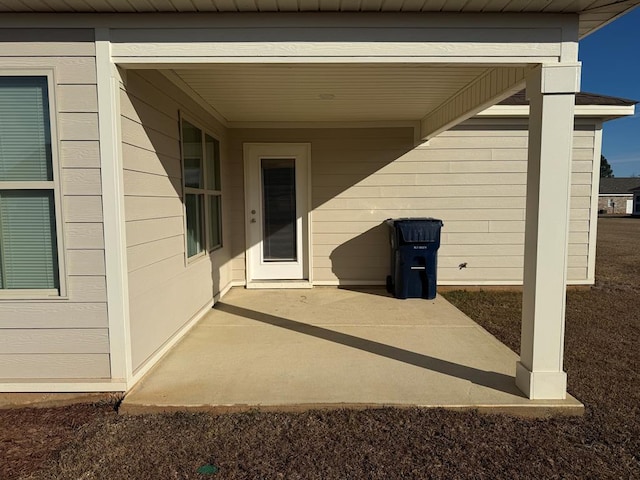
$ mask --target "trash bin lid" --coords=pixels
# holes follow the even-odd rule
[[[439,219],[429,218],[403,218],[393,220],[393,226],[399,230],[403,241],[406,243],[426,243],[439,241],[441,227],[443,226],[443,222]]]

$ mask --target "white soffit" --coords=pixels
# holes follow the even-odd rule
[[[189,88],[210,105],[229,122],[338,122],[395,121],[418,120],[488,70],[487,66],[431,65],[409,65],[281,64],[218,64],[196,70],[178,69],[173,71]]]
[[[640,0],[468,0],[441,0],[437,1],[425,0],[362,0],[355,2],[347,0],[0,0],[0,12],[111,12],[124,13],[147,12],[310,12],[318,11],[329,12],[451,12],[478,13],[578,13],[580,17],[580,37],[584,36],[609,22],[630,9],[640,4]]]

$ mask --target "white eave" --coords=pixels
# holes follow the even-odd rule
[[[412,0],[361,0],[357,2],[346,0],[297,0],[98,0],[49,0],[45,1],[13,0],[0,0],[0,13],[19,12],[60,13],[159,13],[240,12],[423,12],[427,13],[444,12],[469,13],[527,13],[534,14],[549,13],[578,14],[580,19],[579,24],[580,37],[584,37],[640,4],[640,0],[533,0],[526,2],[519,0],[449,0],[416,2]]]
[[[610,120],[627,116],[633,116],[635,113],[635,105],[575,105],[575,117],[585,117],[600,118],[604,120]],[[529,105],[495,105],[477,114],[478,117],[527,117],[529,114]]]

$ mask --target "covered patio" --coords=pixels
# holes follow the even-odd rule
[[[224,302],[209,320],[227,322],[219,313],[230,304],[225,293],[230,287],[286,288],[282,282],[297,281],[300,288],[334,285],[371,285],[374,280],[336,271],[343,268],[330,256],[360,235],[365,237],[380,219],[351,232],[343,225],[361,221],[396,195],[400,199],[394,208],[419,212],[404,198],[453,197],[457,191],[474,192],[474,180],[463,179],[461,189],[433,184],[429,175],[366,183],[376,169],[393,162],[419,144],[438,141],[439,135],[525,87],[530,104],[524,230],[524,300],[521,357],[500,357],[491,368],[448,376],[468,387],[472,374],[501,373],[507,395],[518,397],[516,387],[531,399],[564,399],[567,379],[562,367],[571,162],[575,94],[579,89],[580,65],[577,61],[578,18],[566,16],[486,16],[480,28],[470,18],[400,15],[381,19],[375,15],[271,17],[272,23],[264,24],[265,15],[199,19],[192,25],[175,24],[168,30],[160,23],[138,31],[133,22],[96,30],[97,78],[111,77],[100,108],[106,126],[119,110],[122,97],[115,94],[116,84],[134,96],[145,89],[135,79],[148,74],[147,86],[165,84],[187,103],[195,101],[213,121],[209,132],[220,137],[230,174],[222,216],[228,223],[222,249],[214,253],[213,270],[228,260],[228,267],[201,277],[163,282],[167,295],[149,293],[143,302],[132,301],[128,312],[131,328],[132,364],[126,366],[133,385],[168,349],[166,342],[188,319],[169,316],[157,322],[149,312],[173,309],[176,302],[160,307],[177,285],[188,291],[208,276],[218,283],[213,292]],[[262,260],[264,203],[259,188],[261,158],[294,158],[295,239],[289,261],[271,264]],[[162,103],[151,98],[141,105],[123,102],[122,142],[157,152],[165,150],[146,129],[172,130],[175,123],[160,125],[145,105]],[[290,342],[279,337],[302,328],[318,333],[317,317],[287,318],[289,328],[274,328],[280,314],[254,307],[239,312],[239,318],[267,318],[275,338],[268,346]],[[120,165],[109,166],[127,198],[149,195],[138,172],[137,157],[123,153],[123,180]],[[230,358],[248,366],[247,353],[264,347],[227,342],[219,348],[221,358],[211,358],[221,384],[232,369],[225,367]],[[375,343],[356,349],[358,355],[381,356],[370,351],[387,344],[363,322],[354,333],[341,332],[331,348],[352,348],[352,337]],[[413,134],[392,148],[389,139],[364,139],[352,147],[344,145],[353,135],[348,129],[403,129]],[[231,380],[241,378],[255,404],[282,404],[285,398],[295,398],[290,391],[272,399],[250,376],[231,374]],[[431,336],[407,332],[409,338],[397,341],[400,352],[430,356]],[[444,399],[422,402],[417,394],[434,382],[410,380],[417,393],[378,398],[374,403],[442,404]],[[385,147],[382,165],[365,171],[345,168],[346,160],[360,153],[369,165],[372,150],[378,154]],[[309,381],[323,392],[358,384],[359,368],[338,364],[333,368],[347,375],[333,388]],[[364,395],[329,399],[298,398],[294,403],[357,403],[376,396]],[[112,132],[101,130],[106,159],[121,147],[116,127]],[[146,289],[158,276],[149,271],[129,276],[130,290]],[[336,211],[358,210],[338,227],[332,223]],[[370,391],[377,391],[397,374],[392,367]],[[215,400],[216,404],[252,404],[246,397]],[[126,234],[116,239],[123,257],[128,255]],[[459,373],[462,358],[450,358],[446,367]],[[300,348],[307,351],[317,338],[307,334]],[[305,383],[291,383],[292,391],[314,391]],[[236,325],[216,325],[223,335],[238,330]],[[256,377],[270,379],[269,371],[287,371],[272,365]],[[325,164],[331,168],[323,179],[313,175]],[[162,195],[173,195],[181,189],[170,183]],[[413,348],[402,343],[418,338],[426,344]],[[138,259],[129,256],[127,268],[140,267]],[[378,321],[394,325],[393,316],[382,315]],[[172,323],[164,335],[159,334],[161,322]],[[170,215],[155,210],[144,219]],[[284,365],[292,354],[283,348]],[[434,312],[423,312],[415,318],[430,317]],[[329,319],[341,318],[340,314],[326,313]],[[447,398],[465,398],[459,391]],[[246,36],[258,28],[260,37]],[[466,405],[482,405],[480,398]],[[510,371],[517,361],[517,374]]]
[[[552,411],[568,414],[582,414],[583,405],[569,394],[565,400],[528,400],[515,384],[516,354],[440,296],[433,300],[412,299],[398,300],[391,297],[382,289],[345,289],[319,287],[309,290],[257,290],[233,289],[128,393],[119,411],[132,414],[159,411],[183,410],[238,411],[252,409],[285,409],[400,406],[410,406],[483,409],[525,415],[542,415]]]
[[[195,365],[205,366],[210,392],[246,392],[246,396],[208,400],[216,405],[306,403],[444,404],[482,406],[497,394],[505,406],[527,398],[562,404],[567,386],[563,365],[565,293],[567,278],[575,94],[579,87],[578,39],[633,7],[636,2],[562,2],[558,10],[541,1],[524,7],[517,2],[442,2],[395,14],[368,0],[352,14],[343,2],[306,11],[293,4],[267,8],[262,2],[231,9],[214,0],[205,13],[188,4],[183,14],[158,4],[149,15],[141,2],[130,0],[126,9],[54,2],[45,10],[16,8],[2,18],[4,29],[29,29],[17,44],[26,58],[7,62],[10,68],[33,68],[32,54],[44,51],[35,64],[60,83],[60,134],[63,141],[94,149],[78,165],[94,167],[90,174],[71,171],[62,183],[67,197],[95,196],[96,213],[90,217],[64,213],[79,223],[93,222],[97,238],[73,258],[92,258],[91,280],[76,280],[78,285],[96,285],[95,292],[73,293],[70,303],[102,303],[101,343],[47,348],[75,367],[78,358],[98,362],[89,374],[72,373],[73,384],[52,374],[47,389],[128,391],[160,360],[160,366],[129,399],[139,397],[174,360],[185,365],[167,385],[183,394],[204,383]],[[466,210],[501,207],[505,197],[515,197],[526,211],[506,233],[522,258],[522,276],[524,295],[520,359],[444,302],[397,302],[384,296],[335,290],[323,301],[321,292],[228,292],[234,287],[286,287],[295,280],[300,288],[378,284],[384,281],[380,222],[388,217],[430,215],[462,196],[455,209],[474,219]],[[524,88],[529,102],[526,176],[507,188],[498,181],[490,196],[476,187],[488,183],[480,170],[468,177],[469,166],[455,166],[455,176],[433,174],[417,159],[408,171],[398,160],[418,147],[437,145],[451,129]],[[265,242],[263,197],[253,183],[266,167],[288,172],[295,199],[288,208],[295,231],[287,255],[265,259],[255,254]],[[19,379],[42,375],[41,341],[36,348],[15,348],[26,366]],[[483,230],[457,232],[479,240],[464,245],[467,253],[482,242],[499,258],[504,243],[492,242]],[[13,383],[4,388],[42,391],[42,382]],[[420,397],[445,378],[452,383],[431,399]],[[81,317],[78,334],[90,339],[94,325]],[[446,154],[445,173],[452,173],[459,154]],[[375,174],[397,161],[398,171],[379,179]],[[184,333],[189,336],[164,361],[162,357]],[[47,328],[68,333],[65,317]],[[40,37],[42,28],[57,32],[54,41]],[[353,252],[366,254],[366,260],[352,260]],[[496,282],[485,275],[475,285]],[[337,299],[346,294],[357,295],[341,304]],[[196,140],[185,140],[185,125]],[[450,271],[466,262],[450,263]]]

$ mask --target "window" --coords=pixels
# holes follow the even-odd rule
[[[56,224],[56,212],[58,208],[56,193],[57,172],[54,166],[48,76],[17,76],[0,76],[0,291],[41,290],[45,293],[58,295],[61,290],[58,257],[59,234]]]
[[[220,165],[220,149],[218,140],[214,138],[189,122],[182,119],[182,152],[183,160],[184,200],[186,215],[186,243],[187,257],[191,258],[205,251],[210,251],[222,246],[222,231]]]

